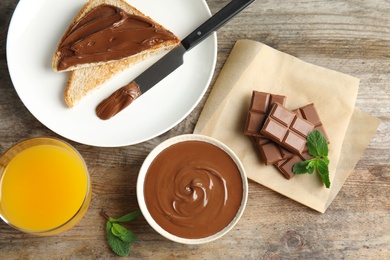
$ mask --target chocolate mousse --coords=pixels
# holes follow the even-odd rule
[[[243,198],[243,181],[239,170],[233,159],[222,149],[210,143],[198,141],[182,141],[163,150],[152,162],[146,174],[144,185],[144,195],[147,208],[153,219],[166,231],[178,237],[191,239],[204,238],[215,234],[227,227],[237,214]]]

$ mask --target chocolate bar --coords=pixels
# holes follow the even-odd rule
[[[307,136],[312,130],[316,129],[322,132],[329,143],[329,139],[323,126],[314,104],[310,104],[292,111],[288,110],[284,106],[286,100],[286,96],[275,95],[268,93],[253,91],[251,102],[247,117],[244,133],[252,139],[260,156],[266,165],[273,164],[288,180],[295,176],[292,170],[294,164],[298,162],[312,158],[307,149],[306,140]],[[265,124],[267,118],[268,130],[272,124],[281,125],[285,135],[277,140],[287,140],[287,134],[291,135],[288,141],[290,146],[287,145],[282,147],[280,142],[275,142],[262,134],[261,130]],[[298,138],[294,147],[299,147],[292,153],[286,149],[291,149],[292,137]],[[277,102],[278,106],[274,107]]]
[[[266,137],[270,139],[288,150],[296,154],[300,154],[304,151],[306,144],[306,139],[309,133],[314,129],[314,125],[308,121],[298,116],[293,112],[289,110],[282,105],[275,102],[260,132]]]
[[[330,143],[329,139],[318,113],[318,112],[313,103],[297,109],[293,111],[298,115],[309,121],[315,125],[314,129],[318,130],[323,134],[326,139],[328,143]],[[306,149],[302,154],[296,155],[290,158],[286,158],[282,160],[277,161],[274,165],[287,179],[291,179],[295,175],[292,169],[295,163],[307,160],[313,158]]]
[[[286,100],[285,96],[278,95],[262,92],[256,91],[252,91],[252,97],[251,102],[248,113],[244,133],[245,135],[259,137],[263,137],[260,131],[268,114],[269,111],[273,104],[278,103],[284,105]]]
[[[285,160],[291,158],[295,155],[267,138],[255,138],[255,143],[259,151],[260,156],[264,160],[266,165],[270,165],[271,164],[287,166],[287,164],[282,164],[288,160]],[[313,103],[307,105],[292,111],[299,116],[314,124],[314,129],[321,131],[329,143],[329,140],[320,118],[318,112]],[[301,155],[300,154],[301,159],[294,158],[293,161],[297,160],[302,161],[311,158],[310,154],[306,153],[307,149],[306,144],[305,147]],[[290,169],[291,173],[286,176],[288,178],[292,172]],[[286,172],[288,170],[282,170]]]

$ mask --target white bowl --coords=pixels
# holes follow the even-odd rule
[[[233,151],[223,143],[210,137],[201,135],[188,134],[174,137],[163,142],[153,149],[146,158],[140,170],[137,182],[137,197],[140,209],[144,217],[154,230],[169,240],[184,244],[201,244],[213,241],[225,235],[236,225],[243,213],[247,202],[248,192],[248,183],[246,174],[243,165]],[[210,236],[199,238],[184,238],[170,233],[161,227],[152,217],[146,205],[144,193],[144,183],[149,167],[154,160],[162,151],[171,146],[184,141],[194,141],[205,142],[220,148],[231,158],[238,168],[242,181],[242,190],[243,192],[240,206],[233,220],[224,228],[220,231]]]

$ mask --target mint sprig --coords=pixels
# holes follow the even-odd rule
[[[99,214],[107,220],[106,225],[106,232],[108,243],[113,252],[120,256],[128,256],[130,252],[131,244],[135,242],[137,239],[133,232],[132,232],[118,223],[123,223],[132,221],[136,219],[141,215],[141,211],[137,210],[123,216],[117,219],[111,218],[102,210]]]
[[[294,174],[303,174],[307,173],[312,174],[316,171],[319,175],[326,187],[326,188],[330,188],[329,169],[329,164],[330,162],[328,158],[328,151],[329,151],[326,139],[322,133],[318,130],[314,130],[307,136],[307,142],[308,150],[309,154],[313,156],[313,158],[294,164],[293,169]]]

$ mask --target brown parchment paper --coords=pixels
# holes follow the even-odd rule
[[[351,172],[367,146],[378,126],[379,120],[354,108],[359,84],[359,80],[353,77],[308,63],[258,42],[247,40],[239,40],[235,45],[218,78],[206,103],[195,128],[194,133],[207,135],[215,138],[227,144],[240,158],[250,179],[309,207],[323,213],[337,194],[345,180]],[[253,89],[254,90],[287,96],[286,108],[294,109],[310,103],[314,103],[328,134],[331,143],[329,149],[331,189],[326,189],[317,175],[298,175],[288,181],[272,166],[266,166],[258,157],[249,138],[243,134],[248,109]],[[359,142],[355,144],[352,137],[348,136],[348,143],[342,144],[352,117],[353,121],[351,132],[356,133],[358,121],[366,123],[359,126]],[[342,157],[342,163],[338,164]]]

